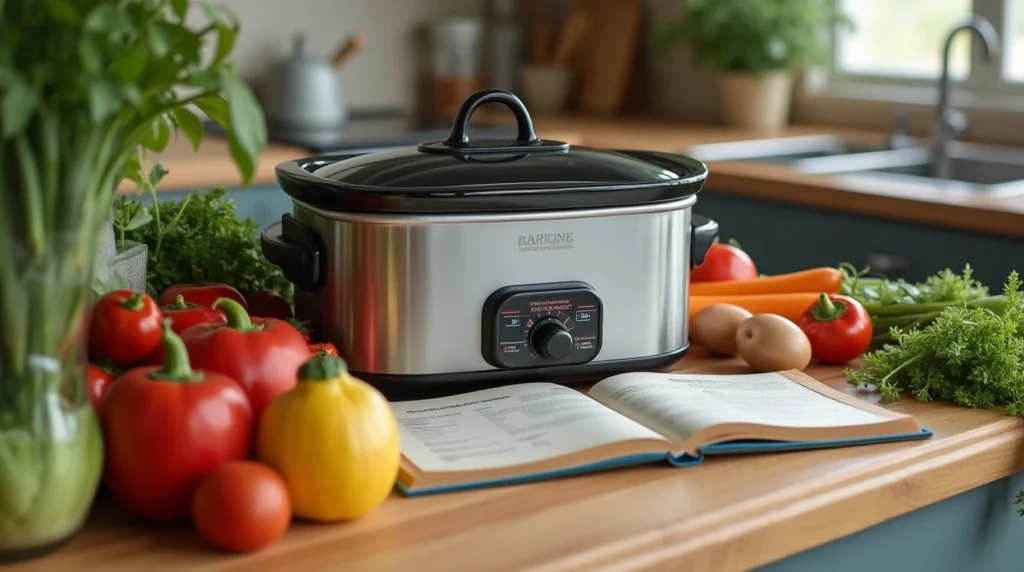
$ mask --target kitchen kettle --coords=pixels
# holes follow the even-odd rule
[[[309,37],[304,33],[294,35],[292,56],[275,65],[265,82],[262,96],[270,139],[306,146],[317,147],[332,144],[341,139],[348,117],[340,69],[348,59],[362,48],[364,41],[361,35],[351,35],[329,59],[318,56],[311,51]]]

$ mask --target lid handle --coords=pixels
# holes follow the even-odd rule
[[[483,153],[494,153],[556,151],[564,151],[568,149],[568,144],[560,141],[548,141],[537,138],[532,121],[526,108],[518,97],[506,91],[495,89],[488,89],[476,92],[467,98],[458,111],[448,138],[443,141],[432,141],[419,144],[418,151],[425,152],[464,155]],[[515,141],[493,140],[483,140],[471,144],[469,130],[471,117],[478,107],[487,103],[501,103],[512,111],[516,119],[518,133]]]

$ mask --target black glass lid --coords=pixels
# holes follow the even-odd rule
[[[301,202],[325,209],[366,212],[419,213],[524,211],[623,206],[675,200],[699,192],[707,176],[707,167],[699,161],[678,155],[646,151],[593,149],[537,138],[527,110],[516,96],[500,90],[484,90],[468,98],[458,113],[448,139],[366,154],[314,157],[282,163],[276,167],[277,180],[286,193]],[[518,121],[516,140],[469,140],[470,117],[479,105],[493,102],[502,103],[510,108]]]

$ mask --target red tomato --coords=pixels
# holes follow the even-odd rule
[[[180,294],[186,302],[208,307],[212,307],[215,301],[220,298],[228,298],[237,302],[248,310],[248,305],[243,295],[236,289],[230,285],[215,283],[197,283],[193,284],[180,284],[172,285],[159,296],[158,300],[159,306],[173,305]]]
[[[758,275],[757,268],[750,256],[738,247],[720,243],[714,243],[709,249],[702,264],[692,269],[690,275],[690,281],[695,282],[706,282],[757,279]]]
[[[268,546],[283,536],[289,527],[292,517],[291,497],[285,482],[277,472],[268,466],[254,461],[228,461],[207,474],[200,483],[192,500],[191,509],[193,523],[198,531],[209,541],[222,549],[237,552],[253,552]]]
[[[309,344],[309,348],[311,355],[315,356],[318,355],[325,355],[338,356],[338,351],[332,342],[325,342],[323,343]]]
[[[222,308],[229,318],[226,325],[201,325],[190,328],[181,335],[191,360],[198,369],[219,373],[235,380],[244,390],[252,406],[257,427],[263,411],[272,400],[297,385],[297,369],[310,358],[309,348],[297,330],[285,321],[271,318],[251,318],[239,304],[229,299],[221,299],[214,304],[214,308]]]
[[[87,378],[88,392],[94,408],[98,411],[100,407],[101,400],[107,388],[113,379],[113,376],[104,369],[90,362],[87,366]]]
[[[855,299],[840,295],[829,295],[822,293],[818,302],[811,305],[800,317],[799,325],[810,341],[812,350],[812,358],[823,364],[844,364],[863,354],[869,348],[873,335],[873,326],[870,316],[864,307]]]
[[[118,377],[110,386],[101,404],[100,417],[106,442],[104,478],[114,498],[140,516],[157,521],[180,521],[190,517],[190,505],[195,489],[206,474],[223,463],[246,458],[249,452],[253,431],[252,409],[244,393],[233,380],[220,374],[192,370],[180,338],[172,332],[168,320],[164,325],[165,366],[136,367]]]
[[[88,345],[91,356],[97,360],[106,359],[118,366],[127,367],[140,361],[160,343],[162,314],[154,300],[146,294],[129,290],[116,290],[103,295],[96,303],[91,316]]]

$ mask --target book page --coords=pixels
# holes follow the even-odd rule
[[[811,390],[777,373],[734,375],[630,373],[611,377],[595,385],[588,394],[608,406],[640,421],[680,445],[700,429],[727,423],[746,423],[798,428],[822,428],[885,422],[887,418],[847,405]]]
[[[391,403],[399,425],[402,453],[423,472],[435,472],[490,469],[540,461],[610,443],[639,439],[665,439],[653,431],[604,406],[574,389],[547,383],[531,383],[479,391],[451,397]],[[666,453],[672,446],[666,442]]]

